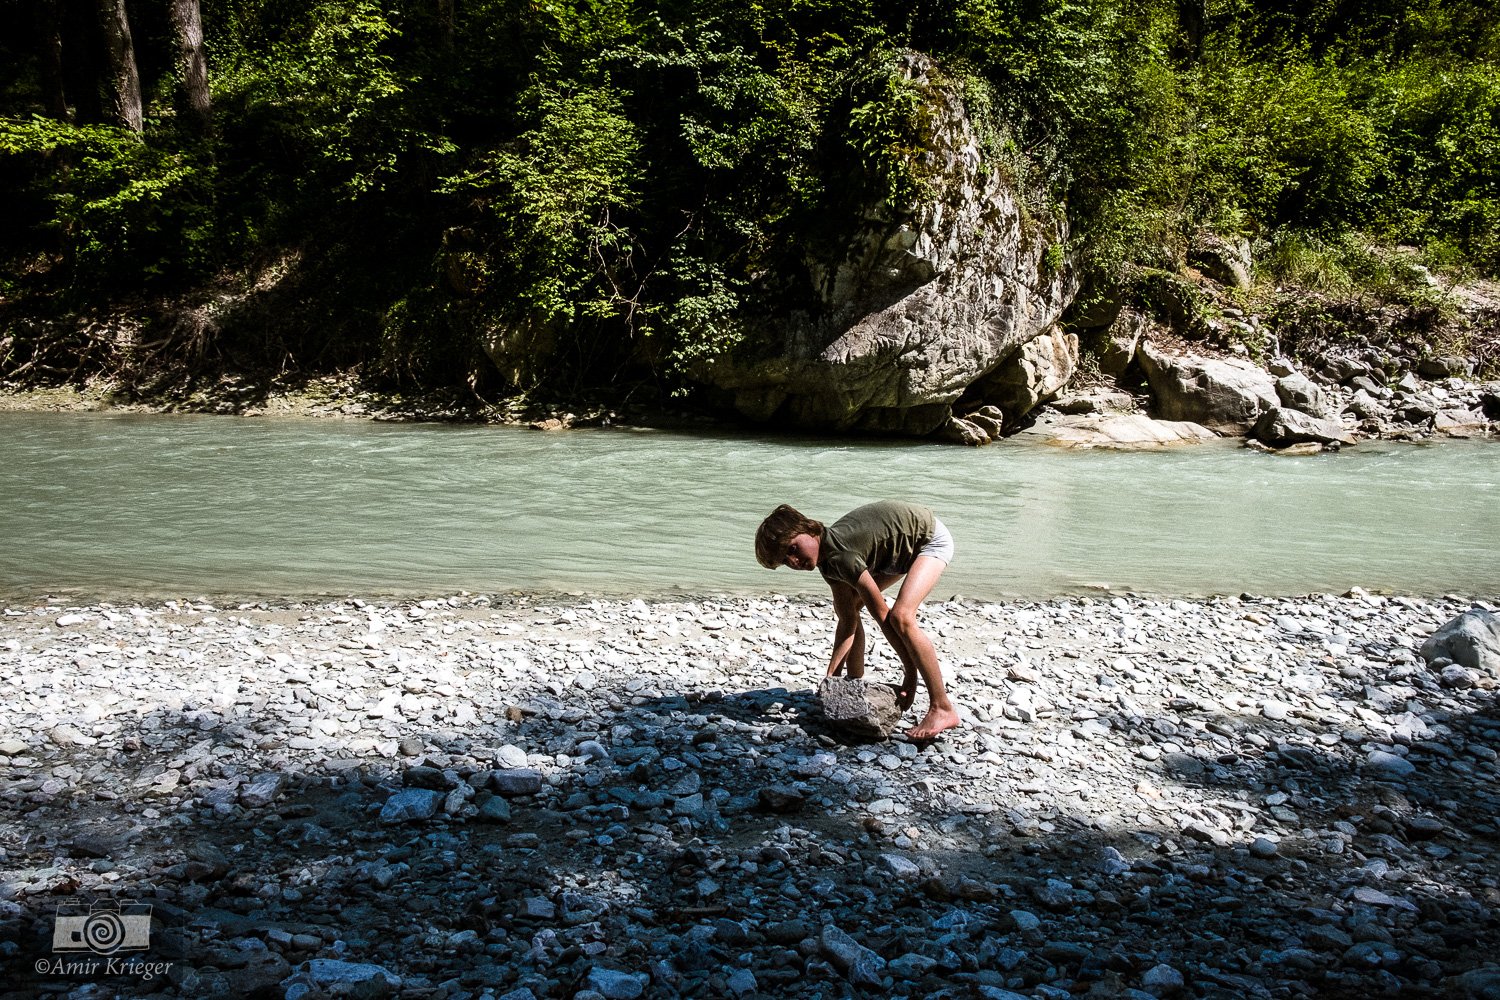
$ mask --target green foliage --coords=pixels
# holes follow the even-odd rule
[[[1203,227],[1258,240],[1269,275],[1326,287],[1402,288],[1403,268],[1361,248],[1408,243],[1444,265],[1500,273],[1500,27],[1480,0],[1384,0],[1362,5],[1258,0],[953,0],[940,4],[766,0],[730,5],[702,0],[463,0],[450,6],[424,0],[203,0],[216,136],[190,144],[173,129],[166,39],[140,33],[150,78],[145,141],[111,129],[35,118],[44,103],[43,61],[0,11],[0,189],[18,221],[0,242],[14,273],[6,293],[105,303],[147,285],[191,282],[212,268],[287,254],[305,262],[285,282],[320,317],[335,317],[375,369],[412,382],[467,382],[496,331],[515,331],[514,349],[581,382],[645,375],[670,390],[690,385],[694,368],[741,343],[763,315],[818,307],[805,259],[843,249],[850,223],[877,201],[896,212],[929,196],[934,100],[956,92],[974,119],[986,163],[1015,184],[1033,218],[1067,214],[1071,244],[1047,251],[1049,269],[1080,265],[1104,286],[1122,273],[1178,267],[1190,236]],[[902,64],[913,50],[932,56],[938,68],[928,82],[909,79]]]
[[[622,113],[618,95],[606,85],[565,93],[539,83],[524,98],[533,108],[529,129],[506,147],[481,155],[470,169],[443,179],[440,189],[483,211],[494,234],[485,254],[499,275],[500,289],[526,314],[547,323],[608,316],[632,296],[634,246],[628,231],[620,226],[616,217],[629,211],[638,196],[640,144],[633,125]]]
[[[211,172],[197,152],[147,146],[130,130],[103,126],[77,126],[37,117],[26,120],[0,118],[0,163],[28,179],[18,193],[21,198],[38,202],[36,233],[60,254],[72,285],[80,289],[129,287],[202,274],[215,257]]]

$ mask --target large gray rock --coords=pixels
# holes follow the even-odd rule
[[[1263,413],[1279,405],[1274,379],[1267,372],[1251,363],[1230,359],[1213,359],[1190,355],[1172,355],[1145,341],[1138,349],[1137,356],[1148,379],[1153,399],[1153,416],[1166,420],[1191,421],[1222,433],[1244,433],[1250,430]]]
[[[1352,444],[1356,441],[1339,422],[1320,418],[1298,410],[1285,407],[1273,407],[1262,415],[1251,433],[1256,439],[1276,447],[1312,442],[1323,444]]]
[[[1327,393],[1304,375],[1296,372],[1277,379],[1275,386],[1276,392],[1283,405],[1325,420],[1335,419],[1338,414]]]
[[[1126,309],[1121,311],[1115,320],[1097,340],[1097,350],[1100,370],[1107,375],[1117,376],[1124,373],[1134,360],[1142,336],[1148,325],[1147,317],[1134,309]]]
[[[1482,609],[1472,609],[1450,620],[1425,641],[1420,650],[1420,655],[1429,662],[1439,658],[1444,658],[1469,669],[1486,671],[1500,677],[1500,616]]]
[[[1194,240],[1188,250],[1188,261],[1208,277],[1224,285],[1240,289],[1249,289],[1253,284],[1251,271],[1252,259],[1250,242],[1244,238],[1228,239],[1202,232]]]
[[[881,987],[883,982],[882,974],[886,964],[884,959],[872,950],[860,944],[852,936],[832,924],[823,926],[819,940],[821,951],[838,970],[856,987]]]
[[[312,990],[333,991],[336,995],[371,1000],[392,996],[402,985],[402,978],[378,965],[330,959],[316,958],[300,965],[296,974],[283,982],[289,1000],[306,995]]]
[[[1021,346],[980,383],[978,390],[980,396],[998,406],[1010,421],[1023,416],[1039,404],[1054,399],[1076,372],[1079,360],[1079,341],[1077,336],[1054,326]]]
[[[1219,440],[1219,435],[1193,422],[1156,420],[1140,414],[1119,414],[1115,415],[1085,415],[1042,420],[1021,433],[1023,437],[1038,439],[1044,443],[1069,448],[1099,448],[1117,450],[1142,450]]]
[[[925,434],[944,426],[955,400],[1019,348],[1053,326],[1077,290],[1073,269],[1048,261],[1067,237],[1062,216],[1039,217],[1024,207],[1014,181],[987,161],[958,87],[923,55],[904,56],[901,71],[926,98],[930,141],[917,157],[931,196],[914,205],[871,204],[847,222],[848,237],[834,251],[805,261],[819,303],[805,314],[774,318],[751,338],[754,348],[708,359],[694,371],[699,378],[730,393],[737,408],[752,419],[775,419],[822,429],[852,429]]]
[[[820,684],[818,695],[824,715],[834,727],[859,736],[883,739],[888,737],[900,720],[902,712],[896,702],[895,689],[887,684],[870,683],[861,678],[828,677]]]

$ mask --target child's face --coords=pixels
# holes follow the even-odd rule
[[[792,538],[788,544],[782,564],[796,570],[808,571],[816,568],[819,550],[819,539],[806,533],[800,533]]]

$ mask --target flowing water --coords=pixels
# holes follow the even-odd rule
[[[782,501],[826,521],[871,498],[903,497],[933,506],[957,539],[958,555],[936,595],[1037,597],[1106,590],[1179,595],[1342,591],[1352,586],[1408,593],[1500,594],[1500,448],[1491,443],[1365,444],[1338,454],[1291,458],[1256,454],[1228,443],[1160,452],[1077,452],[1010,443],[977,450],[906,442],[785,438],[615,429],[545,433],[509,428],[219,417],[0,413],[0,591],[14,595],[144,596],[489,593],[524,590],[646,595],[824,591],[817,574],[762,570],[753,559],[752,535],[761,518]]]

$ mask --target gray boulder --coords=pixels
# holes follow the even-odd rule
[[[415,788],[402,790],[391,795],[382,808],[379,817],[380,821],[387,824],[429,819],[434,816],[444,799],[444,794],[435,790]]]
[[[1472,372],[1474,365],[1468,358],[1456,355],[1438,355],[1421,359],[1417,365],[1417,373],[1425,378],[1432,379],[1467,376]]]
[[[889,684],[869,683],[862,678],[826,677],[819,687],[818,696],[824,716],[836,728],[861,737],[886,739],[901,719],[902,711],[896,703],[896,689]]]
[[[736,407],[752,420],[776,419],[823,429],[927,434],[944,426],[958,397],[1023,345],[1051,327],[1074,296],[1078,282],[1071,267],[1054,267],[1047,259],[1067,238],[1062,216],[1039,218],[1023,205],[1017,185],[986,158],[959,89],[926,56],[908,54],[900,70],[924,97],[930,122],[926,147],[916,155],[931,196],[914,205],[870,204],[847,221],[847,238],[833,251],[805,261],[819,303],[811,310],[766,321],[747,342],[754,347],[709,358],[695,370],[696,377],[729,393]]]
[[[1253,429],[1252,436],[1262,442],[1277,447],[1313,442],[1321,444],[1335,444],[1346,445],[1355,443],[1355,439],[1336,421],[1323,419],[1298,410],[1285,407],[1274,407],[1262,415]]]
[[[1153,416],[1163,420],[1195,422],[1218,432],[1243,434],[1251,429],[1263,413],[1279,405],[1274,379],[1262,369],[1248,362],[1229,359],[1212,359],[1191,355],[1171,355],[1144,341],[1136,353],[1149,383],[1153,399]]]
[[[1200,233],[1188,247],[1188,262],[1199,269],[1204,275],[1226,286],[1247,290],[1253,285],[1251,272],[1252,258],[1250,242],[1245,238],[1228,239],[1207,233]]]
[[[1134,360],[1142,336],[1148,325],[1148,319],[1135,309],[1126,309],[1121,311],[1116,319],[1097,340],[1097,351],[1100,369],[1105,375],[1117,376],[1124,373]]]
[[[371,1000],[392,996],[402,987],[402,979],[379,965],[330,959],[316,958],[302,964],[295,975],[282,982],[289,1000],[306,995],[313,990],[329,991],[341,996]]]
[[[1078,337],[1054,326],[1021,346],[980,383],[978,390],[980,396],[998,406],[1010,421],[1023,416],[1041,403],[1054,399],[1076,372],[1080,355]]]
[[[872,950],[860,944],[851,936],[834,925],[825,925],[822,930],[819,940],[821,951],[838,970],[856,987],[879,987],[883,985],[882,974],[886,964],[884,959]]]
[[[1337,412],[1326,392],[1301,373],[1292,373],[1278,379],[1275,386],[1277,394],[1283,405],[1325,420],[1336,419]]]
[[[1472,609],[1450,620],[1425,641],[1420,650],[1420,655],[1430,663],[1440,658],[1473,670],[1484,671],[1500,677],[1500,616],[1482,609]]]

